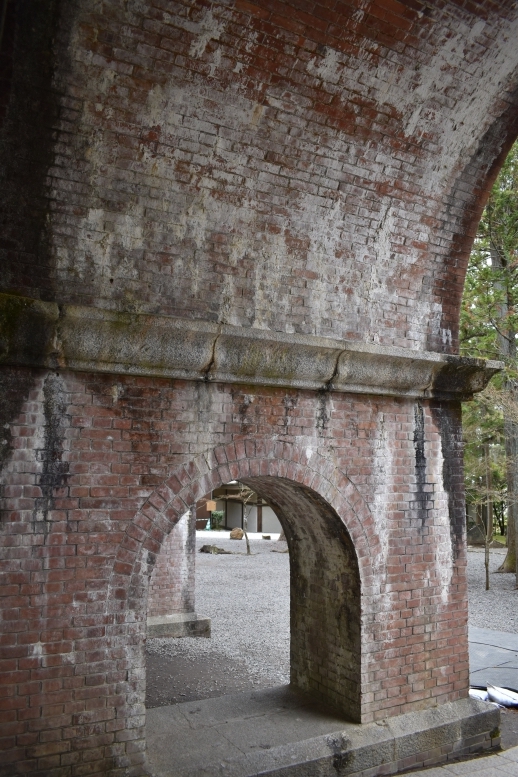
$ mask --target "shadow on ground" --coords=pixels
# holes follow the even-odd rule
[[[151,708],[227,695],[243,691],[272,687],[276,683],[258,682],[256,678],[252,678],[247,670],[245,663],[237,659],[222,658],[220,661],[212,656],[206,656],[193,658],[184,656],[171,657],[148,653],[146,657],[147,663],[147,684],[146,707]],[[502,710],[501,723],[502,745],[503,749],[518,746],[518,710]]]
[[[202,656],[193,658],[188,656],[166,656],[149,652],[146,655],[147,678],[146,707],[150,708],[226,695],[238,692],[270,687],[277,683],[260,682],[250,676],[245,662],[238,659],[230,659],[226,657]]]

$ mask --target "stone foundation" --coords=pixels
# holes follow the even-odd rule
[[[462,757],[499,748],[499,710],[483,702],[467,699],[361,726],[341,721],[330,713],[317,708],[285,687],[157,708],[148,711],[149,764],[155,777],[245,777],[254,777],[258,774],[287,777],[378,777],[446,763]],[[196,742],[191,741],[193,728],[196,732]],[[218,742],[217,753],[209,745]]]

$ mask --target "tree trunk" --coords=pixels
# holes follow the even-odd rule
[[[498,571],[503,572],[515,573],[518,581],[518,572],[516,548],[516,539],[518,520],[518,425],[504,413],[504,429],[506,456],[507,482],[508,514],[507,545],[508,551],[505,559]],[[515,330],[510,326],[509,311],[512,306],[512,301],[509,297],[510,293],[510,286],[507,276],[508,269],[505,262],[496,247],[492,243],[490,253],[492,266],[502,271],[503,275],[500,285],[502,292],[502,302],[499,306],[498,315],[500,331],[497,338],[502,355],[506,363],[515,362],[517,356]],[[513,381],[507,381],[507,389],[512,395],[514,399],[518,401],[518,388]]]
[[[249,510],[247,511],[246,503],[244,503],[243,518],[243,529],[246,542],[247,555],[251,555],[250,541],[248,535],[248,520]]]
[[[516,545],[516,532],[518,517],[518,425],[511,420],[506,418],[504,422],[506,456],[507,462],[507,489],[508,513],[507,536],[507,554],[505,559],[498,571],[501,572],[516,573],[517,577],[517,586],[518,584],[518,575]]]
[[[489,445],[487,442],[484,446],[484,451],[486,474],[486,515],[485,538],[485,590],[490,590],[490,581],[489,568],[490,554],[489,550],[493,535],[492,499],[492,486],[490,462]]]

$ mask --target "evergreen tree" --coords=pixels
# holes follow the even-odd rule
[[[494,472],[493,482],[502,483],[502,456],[496,448],[505,451],[505,494],[507,505],[507,538],[508,552],[501,571],[518,573],[516,551],[516,531],[518,520],[518,381],[517,348],[518,326],[518,142],[511,150],[492,189],[480,223],[468,266],[461,315],[461,354],[502,360],[505,365],[505,372],[494,380],[492,386],[465,411],[465,433],[467,445],[466,468],[467,493],[469,499],[477,481],[481,483],[476,464],[478,445],[478,459],[483,458],[482,445],[489,444],[492,471],[495,464],[500,473]]]

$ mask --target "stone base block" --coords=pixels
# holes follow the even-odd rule
[[[149,638],[180,637],[205,637],[209,638],[211,635],[211,619],[201,616],[196,613],[176,613],[171,615],[161,616],[149,617],[147,621],[147,634]]]
[[[389,718],[378,723],[361,725],[345,722],[334,713],[323,710],[289,689],[284,687],[203,700],[147,710],[147,733],[149,766],[154,777],[246,777],[272,775],[281,777],[378,777],[445,763],[461,756],[499,748],[499,710],[485,702],[470,699],[444,704],[436,708]]]

